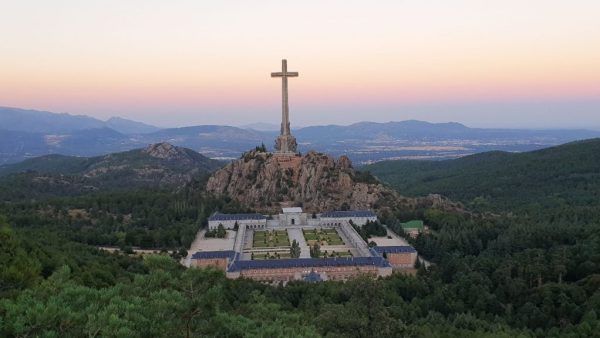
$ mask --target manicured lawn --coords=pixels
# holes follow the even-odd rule
[[[350,252],[346,251],[333,251],[329,252],[322,252],[321,254],[323,258],[327,258],[344,257],[351,257],[353,256]]]
[[[253,237],[253,247],[261,248],[268,247],[285,247],[290,246],[289,238],[287,232],[287,231],[276,230],[278,231],[255,231]]]
[[[288,253],[269,253],[268,257],[267,254],[254,254],[252,258],[253,260],[257,260],[276,259],[287,259],[291,258],[290,254]]]
[[[317,243],[321,245],[343,245],[344,243],[342,239],[338,233],[336,229],[313,229],[309,230],[303,230],[303,234],[307,243],[311,246]]]

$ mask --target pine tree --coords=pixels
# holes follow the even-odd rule
[[[290,256],[293,258],[298,258],[300,257],[301,249],[298,242],[295,240],[293,240],[290,250]]]

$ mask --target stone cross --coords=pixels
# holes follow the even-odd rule
[[[298,72],[287,72],[287,60],[283,58],[282,63],[282,72],[272,72],[271,77],[282,77],[282,116],[281,131],[281,135],[290,135],[289,109],[288,98],[288,77],[298,77]]]

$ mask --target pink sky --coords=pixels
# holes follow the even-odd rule
[[[287,57],[290,70],[300,72],[300,77],[289,80],[292,121],[302,125],[328,123],[347,124],[363,120],[379,121],[413,119],[462,122],[473,125],[558,127],[600,126],[600,2],[545,0],[515,1],[442,0],[416,1],[230,1],[205,3],[198,1],[23,1],[0,4],[0,105],[90,115],[101,118],[116,115],[166,126],[208,123],[239,124],[278,119],[280,82],[269,77],[270,71],[277,71],[282,57]]]

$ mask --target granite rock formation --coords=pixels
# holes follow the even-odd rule
[[[412,209],[425,206],[432,206],[434,200],[439,207],[455,207],[438,195],[424,198],[405,198],[383,185],[370,175],[355,171],[350,160],[345,155],[336,160],[330,156],[312,151],[302,156],[280,156],[270,153],[253,151],[245,154],[241,159],[230,163],[213,174],[207,182],[207,191],[218,196],[227,196],[239,202],[243,205],[264,213],[279,213],[281,206],[302,206],[306,212],[317,212],[348,209],[375,209],[380,210],[401,207]]]

